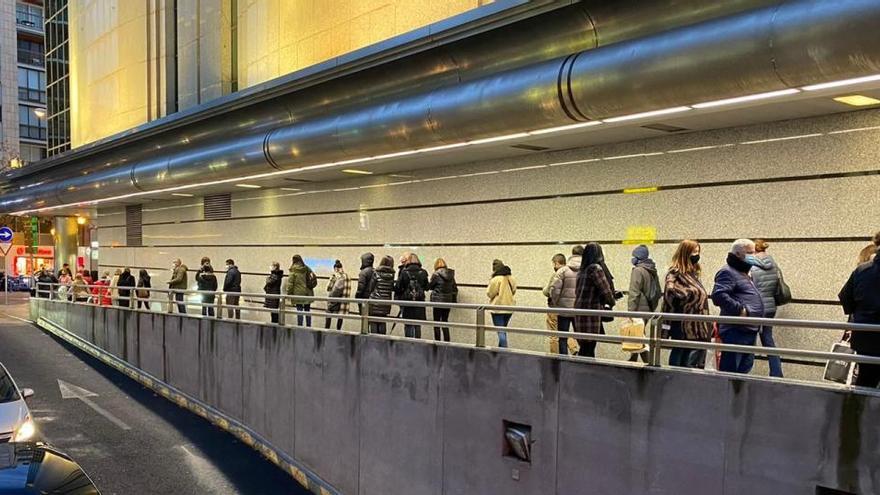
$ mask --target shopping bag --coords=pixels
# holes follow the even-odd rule
[[[843,361],[845,360],[832,359],[827,362],[825,368],[823,378],[825,380],[848,385],[851,384],[855,366],[855,362]],[[850,347],[849,342],[838,342],[833,345],[830,352],[835,353],[852,355],[857,353]]]
[[[638,318],[634,319],[625,319],[620,329],[620,335],[624,337],[645,337],[645,323],[643,319]],[[621,345],[623,351],[633,353],[639,353],[645,351],[645,344],[636,342],[623,342]]]

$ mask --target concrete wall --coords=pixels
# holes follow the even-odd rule
[[[366,251],[398,257],[405,250],[415,250],[429,269],[436,257],[443,256],[458,275],[462,302],[483,302],[493,258],[508,262],[521,287],[516,300],[521,305],[545,306],[540,289],[551,276],[550,258],[557,252],[569,253],[572,241],[601,240],[618,289],[628,288],[632,240],[647,237],[654,240],[653,257],[664,270],[680,238],[697,238],[703,243],[704,283],[711,289],[713,274],[723,264],[731,240],[744,236],[770,238],[770,251],[782,267],[797,301],[779,311],[781,317],[827,320],[843,320],[835,297],[856,263],[857,254],[880,225],[871,213],[880,207],[877,140],[880,135],[880,110],[868,111],[671,136],[409,172],[402,177],[351,178],[342,172],[338,181],[315,184],[278,184],[298,191],[276,189],[233,194],[232,220],[203,221],[201,198],[149,202],[143,206],[144,247],[125,247],[124,210],[106,207],[99,211],[100,264],[107,269],[126,266],[150,268],[157,280],[167,280],[172,257],[180,257],[193,269],[202,255],[209,255],[220,270],[224,259],[233,257],[245,273],[244,291],[261,292],[271,260],[279,260],[285,270],[292,254],[301,253],[321,275],[328,275],[334,259],[341,259],[351,275],[357,274],[360,254]],[[778,328],[776,335],[778,345],[827,351],[839,333]],[[513,335],[512,346],[546,351],[547,343],[536,337]],[[817,380],[822,368],[790,365],[786,375]],[[542,316],[515,315],[511,324],[543,328]],[[649,194],[624,194],[623,189],[649,186],[676,187]],[[599,346],[601,357],[625,359],[618,346]],[[453,331],[453,340],[473,342],[470,332]],[[453,311],[452,320],[473,322],[474,315]],[[754,373],[768,374],[762,362]]]
[[[118,356],[117,340],[137,334],[124,359],[133,365],[135,355],[157,377],[241,421],[344,494],[614,494],[645,493],[674,495],[816,493],[817,485],[863,495],[880,491],[880,448],[880,396],[831,388],[692,371],[663,370],[556,360],[549,357],[359,335],[240,324],[161,314],[127,317],[115,308],[76,308],[58,301],[32,300],[34,313],[81,336],[95,328],[93,343]],[[532,462],[528,464],[502,455],[502,425],[505,420],[532,426]],[[157,353],[162,338],[164,353]]]

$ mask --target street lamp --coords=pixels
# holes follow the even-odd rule
[[[36,116],[41,119],[46,117],[46,109],[42,108],[35,108],[33,111]]]

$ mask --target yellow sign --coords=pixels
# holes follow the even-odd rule
[[[622,243],[625,245],[653,244],[657,238],[657,231],[655,227],[651,226],[627,226],[626,236]]]

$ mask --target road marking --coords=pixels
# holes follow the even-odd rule
[[[26,323],[32,324],[35,323],[31,320],[22,318],[6,313],[0,313],[4,316]]]
[[[77,399],[81,401],[98,413],[110,421],[123,430],[129,430],[132,428],[122,421],[113,414],[94,403],[89,397],[98,397],[98,394],[77,386],[59,379],[57,380],[62,399]]]

